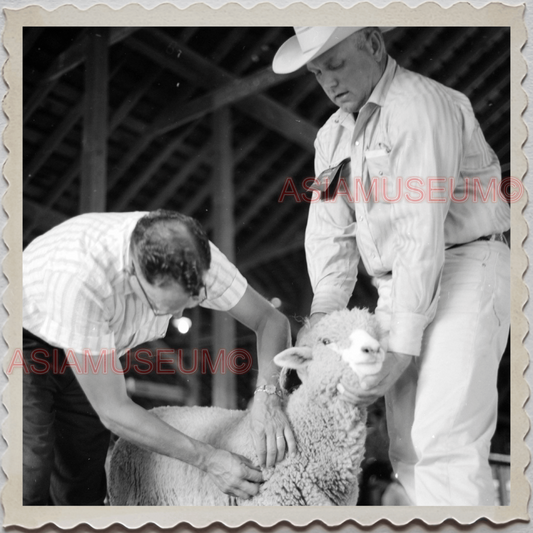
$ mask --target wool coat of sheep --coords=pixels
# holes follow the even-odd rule
[[[285,410],[296,437],[298,452],[297,457],[287,457],[273,468],[263,471],[265,481],[257,495],[249,500],[237,500],[221,493],[205,473],[183,462],[141,449],[121,439],[117,442],[111,461],[109,489],[111,505],[355,505],[358,495],[358,482],[366,435],[366,408],[352,404],[339,393],[340,382],[356,390],[363,375],[375,373],[381,368],[384,355],[379,343],[381,335],[374,317],[367,310],[355,309],[335,312],[325,317],[303,337],[301,346],[289,349],[276,356],[275,361],[281,366],[296,369],[302,384],[286,399]],[[212,407],[166,407],[153,409],[152,413],[190,437],[247,457],[257,464],[251,433],[249,413]]]

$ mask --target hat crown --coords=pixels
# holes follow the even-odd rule
[[[301,49],[304,54],[323,45],[331,36],[336,31],[336,27],[315,26],[313,27],[294,27],[296,36]]]

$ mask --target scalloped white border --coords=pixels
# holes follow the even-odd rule
[[[5,523],[32,527],[51,522],[67,528],[85,522],[98,529],[116,522],[132,527],[154,522],[163,527],[169,527],[179,522],[203,527],[215,521],[234,527],[250,521],[267,527],[286,519],[292,524],[302,526],[316,520],[332,525],[355,520],[360,524],[372,524],[384,518],[384,508],[281,508],[274,514],[270,508],[180,508],[149,508],[41,508],[23,508],[16,504],[18,489],[12,481],[18,477],[12,466],[13,446],[4,459],[4,468],[9,472],[10,480],[2,497],[7,511]],[[20,108],[10,94],[3,106],[11,121],[3,139],[13,154],[3,170],[12,183],[4,199],[4,205],[14,216],[3,236],[13,250],[4,264],[4,270],[12,282],[5,296],[5,305],[14,310],[20,302],[20,280],[16,273],[20,268],[20,219],[20,202],[22,190],[17,178],[20,174],[17,159],[21,135]],[[37,13],[37,18],[25,19],[27,25],[57,23],[58,17],[67,16],[67,25],[126,25],[123,18],[127,16],[129,25],[147,25],[146,14],[140,5],[150,9],[154,3],[140,0],[136,6],[123,2],[111,2],[112,10],[102,5],[85,11],[97,2],[75,2],[79,9],[72,4],[50,14],[37,8],[23,11],[25,16]],[[465,16],[475,16],[472,25],[489,25],[495,19],[500,25],[505,18],[485,18],[491,10],[504,8],[503,4],[494,4],[479,12],[467,4],[455,5],[450,11],[443,11],[433,1],[411,12],[403,3],[394,3],[381,13],[365,2],[357,4],[357,14],[365,11],[369,25],[376,12],[383,26],[383,19],[394,13],[394,21],[386,25],[423,25],[423,20],[438,20],[439,25],[451,24],[453,20],[465,21]],[[521,318],[521,309],[526,297],[521,276],[527,265],[527,259],[520,246],[528,231],[521,213],[526,204],[525,196],[520,203],[513,206],[513,274],[512,289],[515,303],[519,301],[513,313],[513,358],[521,361],[513,366],[513,379],[520,381],[527,358],[520,341],[527,331],[527,322]],[[506,522],[513,518],[527,516],[526,501],[514,502],[508,508],[387,508],[386,517],[396,524],[406,523],[415,517],[423,519],[426,523],[437,524],[452,516],[462,523],[471,523],[481,516],[497,522]],[[224,1],[212,2],[209,6],[197,4],[186,11],[180,11],[180,24],[185,19],[196,25],[200,19],[204,25],[217,24],[226,16],[228,25],[249,25],[251,17],[258,17],[261,11],[260,23],[265,24],[265,16],[272,20],[279,16],[279,11],[271,5],[263,4],[251,12],[234,3],[220,8]],[[528,396],[527,386],[513,387],[513,415],[524,428],[517,442],[513,442],[513,459],[525,465],[528,459],[527,449],[520,445],[528,423],[524,416],[515,412]],[[513,115],[513,176],[523,176],[527,164],[521,152],[518,139],[525,139],[525,125]],[[318,15],[317,10],[291,3],[276,25],[287,25],[291,16],[297,17],[298,23],[308,20],[311,25]],[[524,110],[526,103],[525,95],[516,81],[525,74],[525,65],[519,56],[513,59],[513,105]],[[10,319],[4,330],[4,336],[13,347],[20,337],[20,321]],[[163,12],[169,9],[176,13],[175,6],[158,2],[157,9],[149,14],[149,20],[161,16],[160,22],[170,20]],[[334,17],[343,10],[338,2],[319,8],[322,25],[325,14]],[[18,407],[13,399],[20,391],[16,384],[10,386],[5,401],[12,413]],[[5,78],[15,87],[17,67],[12,61],[5,66]],[[519,484],[521,493],[530,489],[518,473],[514,472],[513,489]],[[11,443],[17,440],[17,429],[8,424],[4,429],[7,438]],[[44,9],[53,9],[62,2],[41,2]],[[514,31],[521,32],[520,23],[514,15]],[[241,3],[248,8],[260,2],[250,1]],[[523,31],[515,42],[523,42],[526,36]],[[373,5],[378,6],[391,4],[374,0]],[[21,2],[17,0],[14,13],[18,14]],[[437,18],[429,18],[435,10],[440,11]],[[453,5],[452,1],[441,1],[443,6]],[[180,2],[181,9],[193,2]],[[398,15],[409,18],[398,23]],[[286,6],[289,2],[273,2]],[[125,10],[115,10],[125,5]]]

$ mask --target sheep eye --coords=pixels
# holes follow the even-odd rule
[[[320,339],[320,342],[322,342],[322,344],[327,345],[331,343],[331,341],[329,339],[325,338],[324,339]]]

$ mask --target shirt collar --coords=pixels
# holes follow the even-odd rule
[[[387,55],[387,64],[385,70],[377,84],[373,90],[368,100],[364,105],[363,108],[370,104],[374,106],[383,106],[384,102],[397,70],[397,62],[391,57]],[[355,122],[352,114],[339,109],[339,123],[347,127],[353,127]]]

